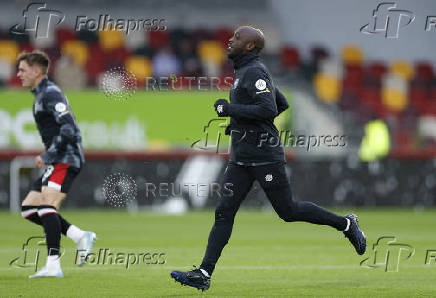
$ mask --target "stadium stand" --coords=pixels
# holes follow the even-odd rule
[[[361,48],[356,45],[344,45],[339,53],[333,55],[321,45],[314,45],[310,50],[308,59],[300,53],[297,45],[285,44],[274,56],[280,63],[278,71],[282,74],[296,73],[299,78],[311,82],[316,96],[323,105],[337,107],[340,111],[353,115],[354,120],[362,127],[372,119],[383,119],[388,125],[391,135],[393,148],[400,146],[405,147],[409,146],[418,148],[436,145],[435,138],[428,133],[428,128],[433,126],[436,121],[430,121],[436,117],[436,83],[433,65],[426,61],[387,61],[367,60]],[[43,48],[53,60],[50,74],[56,80],[56,68],[73,62],[76,76],[81,70],[87,87],[96,87],[100,76],[106,71],[115,67],[124,67],[136,76],[140,88],[144,86],[144,77],[169,75],[186,76],[214,76],[223,77],[232,75],[232,69],[225,57],[225,46],[232,33],[230,28],[201,29],[189,30],[181,28],[163,31],[135,32],[127,35],[115,30],[108,30],[97,33],[83,30],[77,32],[67,27],[56,28],[53,40],[41,42],[27,36],[0,34],[0,85],[18,86],[15,68],[15,58],[20,51],[30,51],[36,48]],[[59,61],[61,54],[71,56],[69,61]],[[82,86],[83,82],[79,80],[70,87]],[[264,61],[274,60],[267,56]]]

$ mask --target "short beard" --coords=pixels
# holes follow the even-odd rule
[[[232,60],[236,57],[241,55],[243,54],[241,50],[240,52],[231,52],[227,54],[227,57]]]

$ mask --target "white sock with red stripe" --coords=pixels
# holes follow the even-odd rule
[[[78,243],[83,236],[85,235],[85,231],[81,230],[81,229],[74,225],[70,225],[70,226],[67,231],[66,236],[71,239],[76,243]]]

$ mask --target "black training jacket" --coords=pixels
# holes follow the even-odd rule
[[[81,168],[85,161],[82,147],[80,131],[75,118],[71,110],[67,99],[58,86],[57,86],[45,77],[32,92],[35,96],[33,107],[33,113],[35,121],[46,150],[41,157],[45,164],[65,163],[77,168]]]
[[[257,54],[250,52],[244,55],[238,56],[233,59],[235,71],[235,78],[234,83],[230,92],[230,103],[227,107],[227,112],[231,118],[230,125],[226,128],[226,133],[231,135],[231,148],[230,161],[242,165],[254,166],[285,161],[284,151],[280,141],[279,133],[273,122],[275,117],[289,107],[286,99],[282,93],[275,87],[271,76],[265,66],[261,63]]]

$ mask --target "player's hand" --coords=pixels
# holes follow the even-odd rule
[[[215,102],[214,106],[218,116],[220,117],[224,117],[228,116],[227,109],[227,108],[229,104],[226,99],[219,99]]]
[[[41,155],[40,157],[39,155],[35,157],[35,164],[40,168],[45,168],[46,166],[43,161],[41,157]]]

